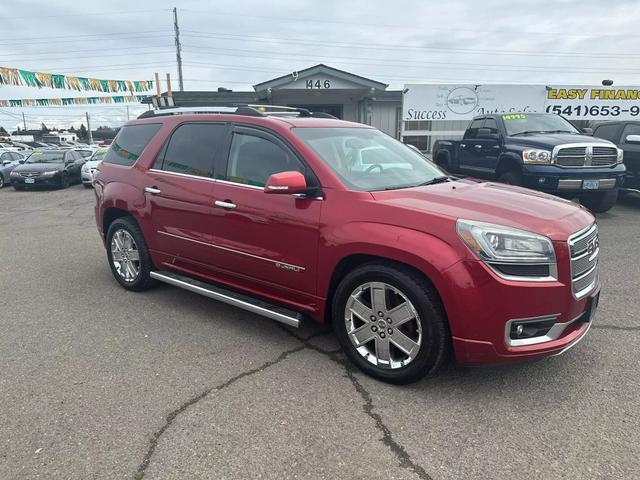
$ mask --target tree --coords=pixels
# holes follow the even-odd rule
[[[49,133],[50,131],[50,129],[43,123],[41,123],[41,131],[44,133]]]
[[[1,126],[0,127],[0,136],[9,136],[9,134],[5,128]]]
[[[86,128],[84,124],[81,124],[79,131],[79,137],[83,139],[87,138],[88,137],[88,133]]]
[[[72,125],[69,129],[68,131],[71,132],[76,132],[76,130],[74,126]]]

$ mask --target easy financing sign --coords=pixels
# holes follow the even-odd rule
[[[570,120],[607,120],[620,119],[624,120],[640,118],[640,86],[603,87],[566,85],[554,86],[532,85],[441,85],[407,84],[403,100],[403,121],[453,120],[469,120],[478,115],[521,112],[525,113],[544,112],[559,114]]]

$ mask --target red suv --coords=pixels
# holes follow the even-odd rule
[[[508,362],[559,354],[578,342],[587,332],[598,301],[598,231],[593,217],[586,209],[568,201],[523,188],[449,176],[418,153],[374,128],[296,109],[246,106],[200,110],[171,109],[148,113],[123,126],[98,169],[96,218],[114,277],[125,289],[141,291],[160,281],[196,292],[296,327],[305,316],[332,325],[346,354],[361,369],[381,380],[406,384],[438,369],[451,349],[459,362],[469,364]]]

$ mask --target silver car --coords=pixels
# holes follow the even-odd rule
[[[86,188],[90,188],[93,186],[94,178],[97,166],[102,160],[104,156],[108,150],[108,148],[98,148],[93,154],[84,164],[81,170],[81,179],[83,184]]]
[[[17,166],[25,161],[25,156],[18,152],[13,150],[0,149],[0,189],[10,182],[10,174],[13,169]]]

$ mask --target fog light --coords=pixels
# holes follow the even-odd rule
[[[519,336],[521,336],[524,330],[524,328],[522,324],[521,324],[516,327],[516,334]]]
[[[538,179],[538,183],[542,184],[546,183],[547,180],[546,177],[539,177]]]
[[[509,331],[509,337],[514,340],[526,339],[530,338],[539,337],[546,335],[556,322],[557,317],[543,317],[539,319],[524,319],[520,321],[512,321]]]

